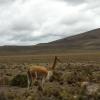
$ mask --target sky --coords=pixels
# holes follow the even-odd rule
[[[77,34],[90,30],[98,28],[100,28],[100,0],[0,0],[0,46],[5,45],[35,45],[35,44],[48,42],[63,38],[69,36]]]

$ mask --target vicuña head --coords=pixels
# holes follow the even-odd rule
[[[41,80],[41,86],[43,89],[43,86],[46,80],[49,80],[53,75],[53,71],[55,68],[57,63],[58,62],[56,61],[61,62],[56,55],[52,66],[52,67],[47,68],[43,66],[29,66],[27,73],[28,83],[28,89],[31,85],[32,87],[32,82],[36,80]]]

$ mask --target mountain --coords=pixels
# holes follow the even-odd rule
[[[42,46],[46,46],[49,47],[47,46],[51,47],[49,46],[53,47],[51,46],[56,47],[60,47],[68,49],[100,49],[100,28],[98,29],[92,30],[87,32],[72,36],[64,38],[65,39],[62,39],[55,41],[45,44],[41,44]]]
[[[68,50],[100,50],[100,28],[98,29],[97,29],[86,32],[76,35],[68,37],[58,40],[47,43],[42,43],[37,45],[31,46],[1,46],[0,49],[0,55],[13,54],[34,54],[49,53],[64,52]]]

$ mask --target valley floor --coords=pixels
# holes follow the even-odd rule
[[[0,56],[0,100],[100,100],[100,52],[95,52],[81,53],[83,52],[78,53],[74,53],[70,52],[72,53],[61,54],[57,54],[39,55],[31,55],[11,56]],[[23,84],[21,80],[19,78],[20,85],[14,86],[11,83],[14,78],[18,75],[25,75],[26,77],[26,72],[29,65],[30,67],[30,64],[37,65],[42,65],[47,67],[52,65],[53,60],[55,55],[56,55],[61,59],[62,63],[58,63],[54,71],[54,76],[53,76],[51,81],[45,83],[44,89],[42,92],[39,88],[37,84],[37,86],[33,85],[33,87],[28,90],[26,86],[22,87],[19,86],[24,85],[27,83],[25,78],[24,82],[26,83]],[[15,80],[14,82],[16,83],[17,81]]]

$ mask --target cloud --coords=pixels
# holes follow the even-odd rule
[[[84,3],[86,0],[64,0],[65,2],[76,5]]]
[[[6,6],[14,2],[16,0],[0,0],[0,6],[2,6],[6,5]]]
[[[83,32],[88,30],[100,27],[100,22],[97,20],[100,20],[100,1],[96,0],[72,0],[28,0],[0,0],[0,45],[30,45],[39,43],[43,42],[47,42],[62,38],[66,36],[68,36]]]

